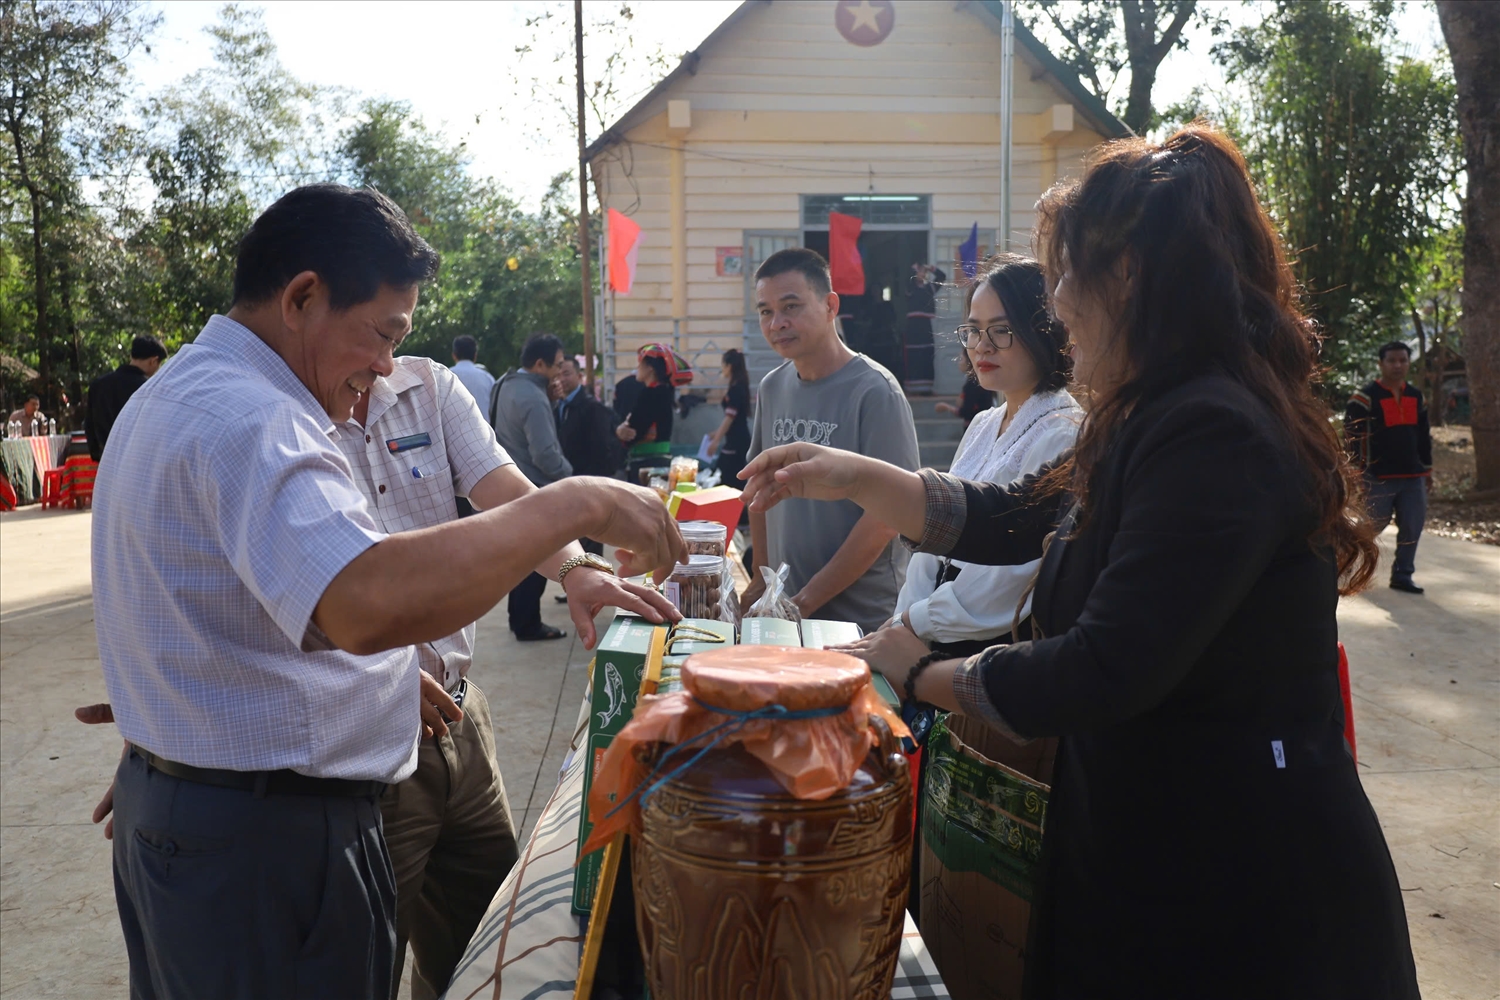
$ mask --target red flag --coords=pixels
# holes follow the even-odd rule
[[[631,219],[611,207],[607,213],[608,239],[608,281],[610,289],[624,295],[630,295],[636,270],[637,256],[640,241],[641,227]]]
[[[863,224],[859,218],[835,212],[829,212],[829,259],[833,291],[841,295],[864,295],[866,282],[857,242]]]

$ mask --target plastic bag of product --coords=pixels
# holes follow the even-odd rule
[[[720,590],[720,605],[717,619],[738,626],[741,620],[739,595],[737,595],[731,560],[726,557],[722,559]]]
[[[787,590],[786,582],[789,575],[789,566],[783,562],[775,571],[766,565],[760,568],[765,584],[765,590],[762,596],[754,602],[743,616],[747,618],[758,617],[781,619],[797,623],[801,621],[800,612]]]

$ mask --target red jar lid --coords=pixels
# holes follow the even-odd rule
[[[692,654],[684,662],[681,675],[684,689],[705,705],[747,713],[777,703],[792,711],[847,706],[871,677],[867,664],[852,655],[821,649],[769,646],[734,646]]]

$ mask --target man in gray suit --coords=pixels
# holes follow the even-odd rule
[[[560,373],[565,353],[560,338],[548,333],[534,333],[523,346],[520,369],[506,374],[496,383],[490,394],[489,416],[499,442],[525,476],[538,488],[571,476],[573,471],[561,448],[552,404],[548,392],[549,383]],[[509,628],[521,642],[563,638],[568,633],[541,622],[540,601],[547,579],[534,572],[511,592],[508,599]]]

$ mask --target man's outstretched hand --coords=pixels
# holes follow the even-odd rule
[[[566,576],[564,589],[567,595],[570,615],[585,648],[592,650],[598,640],[593,618],[605,607],[611,606],[636,614],[653,623],[671,623],[681,619],[681,614],[660,592],[584,565],[571,570]]]

